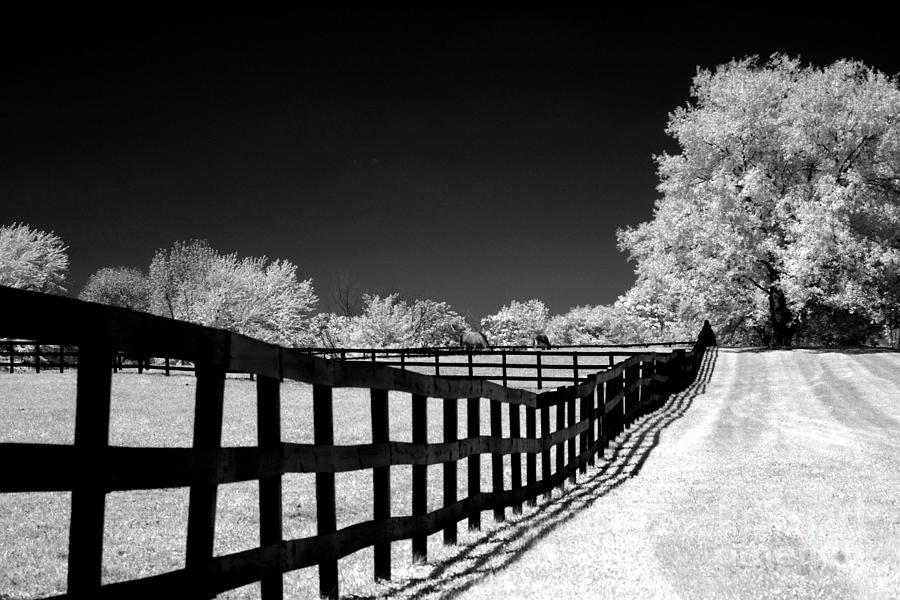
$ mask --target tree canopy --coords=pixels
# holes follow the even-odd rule
[[[366,347],[379,348],[402,347],[430,347],[450,345],[458,340],[459,334],[468,328],[466,321],[449,304],[429,299],[418,299],[410,303],[402,299],[398,293],[383,296],[372,294],[363,294],[362,301],[363,307],[360,314],[352,316],[324,313],[316,316],[313,323],[313,330],[318,345],[329,347]]]
[[[171,248],[158,250],[150,266],[151,310],[156,314],[230,330],[271,342],[289,346],[308,345],[312,340],[310,319],[318,301],[311,279],[298,282],[296,274],[297,267],[288,260],[270,260],[266,257],[239,258],[236,254],[221,254],[203,240],[191,240],[186,242],[176,242]]]
[[[67,248],[59,236],[52,232],[45,232],[21,223],[15,223],[0,227],[0,285],[40,292],[61,294],[66,291],[65,282],[69,266]]]
[[[713,70],[698,70],[690,93],[694,101],[670,114],[667,132],[679,145],[680,153],[656,155],[660,196],[651,221],[619,231],[619,245],[636,263],[637,285],[630,298],[653,302],[662,318],[681,319],[696,327],[707,316],[726,336],[755,332],[772,346],[786,346],[812,317],[834,311],[863,313],[872,320],[894,320],[900,289],[900,91],[897,80],[856,61],[842,60],[825,67],[805,66],[797,59],[776,55],[764,62],[753,58],[732,61]]]
[[[79,295],[79,299],[141,311],[149,311],[150,305],[150,287],[148,277],[138,270],[126,267],[104,267],[92,274]]]
[[[545,304],[539,299],[532,299],[522,302],[514,300],[504,306],[496,313],[482,318],[480,325],[482,330],[493,345],[530,345],[534,334],[543,333],[549,321],[549,311]]]

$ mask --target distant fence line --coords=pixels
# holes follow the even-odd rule
[[[481,511],[490,510],[502,521],[508,506],[515,512],[586,470],[614,437],[640,415],[660,407],[668,396],[686,387],[695,377],[706,346],[700,341],[690,350],[637,354],[576,384],[538,393],[505,387],[486,380],[437,377],[368,361],[330,360],[223,331],[91,303],[0,287],[0,300],[18,318],[1,326],[0,335],[78,346],[74,445],[0,443],[0,464],[5,464],[0,493],[71,491],[67,593],[56,598],[181,597],[206,597],[258,581],[264,600],[283,598],[283,573],[318,565],[320,594],[338,598],[338,559],[365,547],[374,547],[374,577],[391,578],[391,542],[410,538],[414,557],[427,557],[427,536],[442,531],[445,543],[456,542],[458,522],[468,520],[469,528],[481,528]],[[112,359],[117,351],[143,356],[168,356],[197,365],[193,448],[116,447],[108,445]],[[102,585],[105,494],[115,490],[190,487],[185,568],[138,579]],[[259,481],[260,546],[231,554],[213,555],[218,485],[249,480]],[[222,448],[224,380],[228,370],[256,374],[259,446]],[[281,477],[288,473],[315,473],[317,535],[299,539],[283,539]],[[349,446],[334,446],[333,389],[343,387],[370,389],[372,443]],[[313,445],[281,442],[280,383],[285,378],[313,385]],[[335,473],[363,469],[373,471],[373,520],[336,529]],[[412,515],[392,517],[390,466],[412,465]],[[412,442],[394,442],[389,439],[389,392],[405,394],[412,410]],[[427,398],[443,399],[443,443],[427,443]],[[443,467],[442,507],[428,513],[427,467]],[[492,490],[481,490],[480,454],[491,454]],[[465,459],[468,465],[467,498],[457,499],[457,464]],[[481,435],[480,399],[490,401],[489,435]],[[467,417],[466,437],[460,437],[456,422],[463,404]],[[511,486],[504,489],[504,456],[510,456]],[[521,413],[524,406],[526,431],[522,436]],[[536,457],[540,453],[542,469],[538,478]],[[504,412],[509,436],[503,438]],[[555,450],[555,470],[549,458]]]
[[[403,370],[410,368],[421,371],[425,367],[436,376],[452,378],[481,378],[499,382],[505,386],[512,382],[534,382],[536,389],[543,389],[545,383],[580,382],[584,372],[599,372],[614,367],[616,357],[624,358],[641,352],[626,350],[632,348],[691,346],[694,342],[655,342],[646,344],[560,346],[550,350],[530,349],[525,346],[501,346],[488,350],[467,350],[456,347],[418,348],[299,348],[300,352],[343,360],[368,360]],[[39,344],[32,340],[8,340],[0,340],[0,369],[14,372],[16,368],[33,369],[37,371],[55,369],[60,371],[77,367],[78,350],[60,345]],[[169,357],[137,357],[118,350],[111,360],[113,372],[134,370],[139,373],[157,371],[169,375],[173,372],[194,372],[194,365],[173,360]],[[593,351],[598,348],[617,348],[621,351]],[[515,362],[516,357],[527,358],[525,362]],[[485,373],[484,370],[499,370],[499,373]],[[564,358],[567,362],[563,365],[558,360]],[[602,358],[604,362],[590,362]],[[584,347],[590,350],[573,350]]]
[[[0,339],[0,370],[12,373],[17,369],[32,369],[37,372],[53,370],[62,373],[67,369],[77,369],[79,353],[77,347],[57,344],[38,343],[34,340],[22,340]],[[139,358],[118,350],[111,355],[110,363],[113,373],[132,369],[140,373],[147,371],[162,371],[166,376],[178,371],[195,372],[195,365],[173,360],[168,357]]]

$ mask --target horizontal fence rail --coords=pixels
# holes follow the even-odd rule
[[[586,471],[618,433],[694,380],[705,348],[700,340],[693,348],[661,353],[641,352],[563,387],[541,392],[506,387],[488,379],[439,377],[370,361],[323,359],[301,349],[283,348],[228,332],[81,301],[0,287],[0,300],[18,319],[3,325],[3,336],[77,347],[76,422],[73,445],[0,443],[1,493],[71,491],[68,592],[58,598],[179,597],[206,597],[258,581],[265,600],[283,597],[283,573],[317,565],[321,596],[338,598],[338,560],[358,550],[373,546],[375,578],[391,578],[391,542],[410,540],[415,558],[427,558],[427,536],[441,531],[446,544],[456,542],[458,522],[467,520],[469,528],[481,528],[481,512],[492,509],[496,520],[505,520],[507,508],[516,512]],[[196,388],[193,445],[190,449],[109,446],[111,367],[117,351],[136,356],[165,356],[195,364]],[[190,488],[184,568],[119,583],[101,584],[105,497],[110,491],[183,487]],[[260,546],[216,557],[213,552],[217,488],[221,484],[259,480]],[[257,381],[258,447],[222,447],[224,379],[229,371],[255,374]],[[281,476],[291,473],[315,473],[317,535],[298,539],[283,539]],[[346,446],[334,445],[334,388],[368,388],[371,399],[372,443]],[[281,440],[279,387],[285,378],[313,385],[314,444],[287,443]],[[373,476],[372,520],[337,529],[335,473],[369,469]],[[412,515],[392,516],[390,466],[412,465]],[[387,408],[394,402],[408,402],[412,412],[412,442],[390,440]],[[442,399],[443,441],[427,442],[428,398]],[[441,466],[443,474],[442,506],[428,512],[427,468]],[[491,455],[491,489],[482,489],[480,455]],[[459,461],[468,463],[466,497],[456,497]],[[488,423],[481,423],[480,405],[484,399],[490,406]],[[511,485],[505,486],[504,457],[512,470]],[[466,432],[460,433],[456,423],[465,414]]]

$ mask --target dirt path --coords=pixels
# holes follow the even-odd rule
[[[807,350],[755,352],[723,349],[707,357],[704,370],[694,387],[634,428],[605,469],[599,469],[573,489],[564,507],[546,506],[535,515],[498,533],[482,559],[461,550],[462,571],[431,572],[432,581],[442,579],[447,583],[419,589],[419,596],[479,598],[897,598],[900,593],[900,353],[844,353]]]

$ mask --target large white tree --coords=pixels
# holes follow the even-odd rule
[[[620,247],[636,262],[638,284],[658,296],[644,298],[665,305],[661,311],[682,311],[678,318],[711,318],[721,329],[757,330],[773,346],[788,345],[806,315],[818,306],[885,314],[895,311],[900,247],[900,87],[897,80],[857,62],[843,60],[825,67],[804,66],[799,60],[777,55],[765,62],[750,57],[697,73],[691,92],[693,102],[671,113],[667,130],[680,146],[680,153],[657,155],[660,194],[652,220],[619,232]]]
[[[289,261],[255,257],[240,258],[235,254],[220,254],[205,241],[191,240],[186,242],[176,242],[171,248],[158,250],[150,266],[151,308],[154,313],[174,318],[225,329],[267,341],[288,346],[309,345],[312,341],[311,317],[318,301],[311,279],[297,280],[297,267]]]
[[[0,227],[0,285],[48,293],[61,294],[66,291],[65,282],[69,266],[67,247],[55,233],[42,231],[22,223],[15,223]]]

